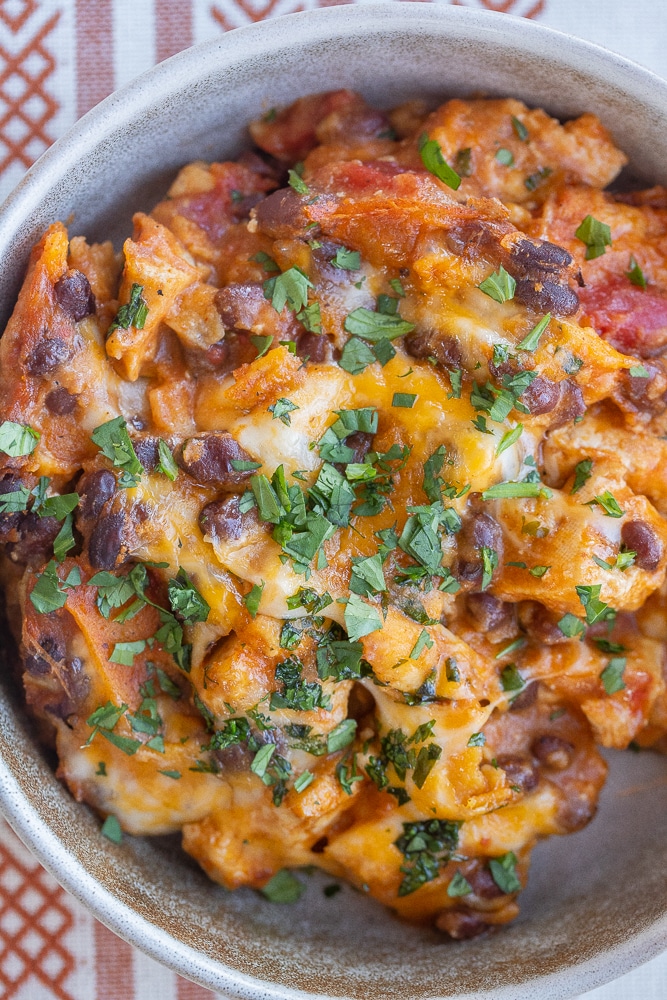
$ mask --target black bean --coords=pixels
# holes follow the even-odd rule
[[[251,457],[228,432],[217,432],[190,439],[184,443],[178,461],[185,472],[202,485],[228,488],[239,485],[253,475],[253,470],[238,471],[233,468],[232,462],[251,462]]]
[[[553,411],[558,404],[561,394],[560,384],[553,381],[543,376],[537,376],[521,396],[520,400],[529,410],[532,415],[539,415]]]
[[[123,512],[114,512],[116,513],[103,514],[92,530],[88,544],[88,556],[91,567],[97,570],[111,570],[117,565],[125,537],[126,531],[126,520]]]
[[[233,328],[243,330],[251,330],[257,321],[259,310],[265,307],[267,303],[261,282],[249,282],[247,283],[233,283],[222,288],[216,293],[215,300],[216,307],[226,328]]]
[[[390,128],[389,119],[380,111],[370,107],[360,100],[359,104],[355,104],[333,111],[325,117],[316,130],[318,142],[329,145],[338,144],[351,145],[355,143],[362,143],[386,133]]]
[[[551,412],[550,428],[553,429],[564,425],[583,415],[586,409],[582,389],[568,378],[559,383],[560,395],[557,405]]]
[[[438,917],[436,923],[438,929],[445,932],[455,940],[468,940],[476,937],[489,930],[490,926],[479,913],[461,908],[444,910]]]
[[[243,521],[244,517],[239,508],[240,499],[236,494],[224,500],[214,501],[203,508],[199,516],[199,526],[204,534],[214,540],[219,540],[223,541],[240,539],[243,534]]]
[[[573,745],[565,740],[555,735],[546,734],[534,739],[531,745],[531,753],[547,768],[560,771],[568,768],[572,760],[574,749]]]
[[[260,202],[254,209],[254,213],[259,229],[273,239],[292,239],[307,235],[312,239],[317,227],[309,229],[310,221],[305,212],[306,199],[291,188],[287,187],[274,192]]]
[[[296,352],[300,358],[307,358],[312,362],[317,364],[322,363],[330,363],[333,357],[333,347],[328,337],[324,334],[317,334],[307,331],[303,331],[297,338]]]
[[[554,615],[543,605],[536,601],[524,601],[518,605],[518,614],[520,623],[530,638],[534,639],[540,643],[547,645],[554,645],[568,640],[557,626],[558,615]]]
[[[533,681],[528,684],[510,703],[510,711],[522,710],[531,707],[537,699],[539,688],[539,682]]]
[[[467,596],[466,601],[467,610],[474,619],[480,631],[484,632],[491,631],[500,627],[504,627],[514,621],[514,605],[505,602],[487,593],[472,593]]]
[[[60,679],[66,689],[62,697],[58,702],[44,705],[45,710],[63,721],[80,709],[90,689],[90,677],[84,672],[82,660],[74,656],[66,661],[64,673]]]
[[[487,547],[497,550],[501,547],[502,541],[502,530],[499,523],[490,515],[485,513],[480,513],[475,516],[465,529],[467,536],[471,538],[473,544],[476,548]]]
[[[104,505],[116,492],[116,480],[113,474],[107,470],[97,470],[84,474],[78,482],[77,491],[80,497],[78,509],[80,517],[85,520],[95,520],[99,517]]]
[[[545,241],[532,241],[525,238],[517,240],[510,249],[510,257],[515,268],[523,272],[529,277],[547,273],[557,273],[567,269],[573,262],[572,256],[563,248],[555,244]]]
[[[667,393],[665,389],[666,375],[664,359],[655,359],[652,361],[644,360],[644,366],[649,373],[649,378],[632,376],[625,369],[621,374],[622,379],[620,386],[615,394],[619,399],[620,405],[627,410],[655,415],[663,413],[667,405]]]
[[[61,637],[53,635],[48,635],[41,639],[39,644],[41,648],[51,660],[58,662],[64,660],[66,653],[66,649],[65,644]],[[49,673],[51,669],[51,665],[47,659],[40,655],[35,649],[27,653],[24,659],[24,665],[27,672],[34,676],[43,676]]]
[[[62,416],[70,414],[77,408],[77,397],[69,392],[64,386],[59,386],[49,392],[45,398],[45,404],[50,413],[57,416]]]
[[[362,463],[364,459],[370,450],[373,441],[374,435],[368,432],[356,431],[349,435],[345,440],[345,445],[352,449],[353,455],[351,463]]]
[[[74,321],[78,321],[95,312],[95,300],[88,279],[80,270],[70,269],[54,286],[55,296],[60,306]]]
[[[460,367],[462,357],[460,343],[456,338],[433,329],[418,329],[409,334],[404,341],[405,348],[410,355],[416,358],[424,358],[433,357],[442,366],[448,368],[456,368]]]
[[[52,372],[68,359],[71,353],[69,345],[62,339],[58,337],[41,340],[26,358],[25,367],[29,374],[36,376],[42,376]]]
[[[41,517],[32,513],[20,514],[20,518],[17,528],[18,539],[8,544],[6,550],[12,561],[32,567],[39,566],[52,557],[54,540],[60,530],[61,524],[55,517]]]
[[[132,442],[137,457],[145,470],[149,472],[154,471],[158,463],[158,437],[148,436],[133,437]]]
[[[579,306],[579,299],[576,293],[567,285],[556,283],[547,279],[535,281],[527,278],[517,278],[514,298],[535,311],[542,313],[551,312],[557,315],[566,316],[575,313]]]
[[[478,864],[467,872],[465,876],[472,888],[475,895],[480,898],[487,899],[497,898],[505,894],[496,884],[489,869],[484,865]]]
[[[663,545],[655,530],[644,520],[632,520],[624,523],[621,530],[621,539],[624,546],[629,550],[636,552],[635,563],[641,569],[652,572],[657,569],[663,554]]]
[[[539,783],[539,774],[537,769],[529,758],[517,755],[500,755],[497,759],[498,764],[506,773],[508,784],[524,793],[528,793],[536,788]]]
[[[593,790],[570,788],[566,797],[559,805],[557,815],[558,822],[564,832],[575,832],[585,827],[595,814],[597,794]]]
[[[8,537],[20,523],[22,515],[19,513],[4,513],[0,515],[0,539]],[[20,478],[11,474],[3,477],[0,481],[0,495],[19,491],[22,485]]]

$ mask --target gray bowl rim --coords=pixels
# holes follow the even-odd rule
[[[283,47],[291,25],[300,42],[324,40],[333,32],[348,36],[364,27],[372,31],[380,25],[393,30],[441,23],[452,29],[494,35],[501,45],[509,35],[531,51],[543,48],[550,38],[567,45],[570,64],[585,67],[589,74],[617,75],[647,104],[662,112],[667,106],[667,81],[649,69],[605,47],[521,17],[504,13],[419,2],[393,2],[343,5],[288,14],[225,32],[220,38],[199,43],[154,66],[115,92],[82,117],[36,161],[0,208],[0,259],[44,191],[51,188],[81,156],[81,146],[87,147],[152,106],[157,99],[178,91],[189,68],[196,77],[211,71],[226,57],[231,63],[266,54]],[[249,1000],[328,1000],[322,993],[314,994],[262,981],[207,957],[127,908],[112,891],[105,888],[78,862],[36,809],[29,804],[14,773],[0,755],[0,813],[48,872],[101,922],[120,937],[179,974],[208,988]],[[667,947],[667,912],[657,920],[614,948],[615,965],[612,980],[620,967],[626,973],[662,953]],[[565,969],[518,984],[458,995],[453,1000],[528,1000],[546,988],[547,994],[561,997]],[[571,998],[611,981],[601,961],[604,951],[566,970],[571,981]],[[346,1000],[339,993],[334,1000]]]

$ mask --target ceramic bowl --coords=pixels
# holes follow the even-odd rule
[[[347,887],[331,900],[322,894],[323,878],[310,876],[307,894],[291,908],[272,905],[248,890],[230,894],[209,882],[170,840],[127,839],[118,847],[101,838],[99,820],[84,806],[76,804],[55,778],[51,760],[33,735],[19,692],[5,670],[0,688],[0,805],[12,825],[56,878],[114,931],[185,976],[235,997],[259,999],[308,997],[413,1000],[452,997],[483,1000],[563,1000],[606,982],[657,954],[667,944],[667,843],[661,832],[667,810],[665,759],[651,754],[615,754],[598,816],[584,832],[538,846],[519,921],[497,935],[459,944],[446,943],[432,932],[407,926]],[[246,143],[245,123],[270,107],[315,91],[350,86],[384,107],[415,95],[435,99],[478,92],[515,96],[565,118],[590,110],[598,114],[630,156],[633,168],[644,182],[667,182],[667,82],[609,52],[520,19],[454,7],[400,3],[340,7],[293,15],[241,29],[174,57],[100,105],[42,157],[0,212],[0,304],[6,319],[22,277],[29,248],[51,220],[74,218],[70,231],[119,241],[129,230],[132,211],[156,202],[179,166],[188,160],[233,157]]]

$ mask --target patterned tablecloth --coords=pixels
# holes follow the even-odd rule
[[[0,0],[0,199],[8,194],[34,160],[85,112],[115,89],[161,60],[190,45],[239,26],[291,12],[340,3],[348,0]],[[57,885],[0,819],[0,1000],[205,1000],[215,995],[176,976],[112,934]],[[450,0],[460,6],[483,8],[526,17],[605,45],[667,76],[667,8],[653,0]],[[667,953],[621,979],[586,994],[586,1000],[663,1000],[667,997]]]

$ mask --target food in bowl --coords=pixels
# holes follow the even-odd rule
[[[107,836],[182,831],[184,848],[226,887],[252,886],[278,902],[297,896],[300,883],[284,869],[316,865],[384,902],[409,920],[432,922],[454,938],[468,938],[513,919],[535,841],[579,829],[591,819],[607,769],[596,747],[664,746],[666,729],[663,591],[667,562],[663,476],[667,373],[660,356],[667,337],[667,198],[662,188],[618,196],[604,192],[626,161],[593,115],[563,125],[515,100],[450,100],[434,111],[412,101],[385,115],[349,91],[303,98],[250,126],[256,149],[233,162],[188,164],[151,214],[139,213],[121,256],[53,224],[35,248],[17,305],[0,345],[3,575],[10,619],[21,648],[28,705],[55,737],[60,774],[75,796],[101,811]]]

